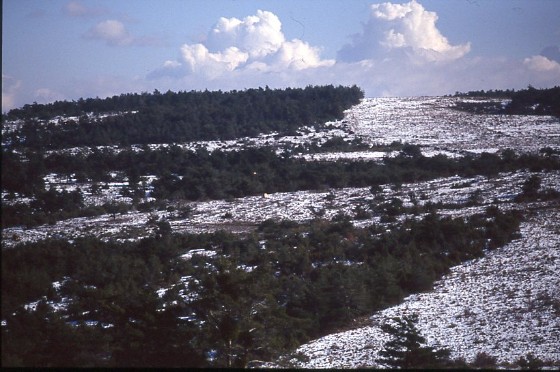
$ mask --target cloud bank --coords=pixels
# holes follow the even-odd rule
[[[402,4],[384,3],[371,5],[367,21],[360,32],[351,37],[351,42],[345,45],[338,51],[336,60],[323,59],[320,48],[299,39],[287,40],[282,30],[281,20],[272,12],[260,10],[242,19],[220,17],[201,43],[181,45],[178,59],[165,61],[161,67],[151,72],[147,77],[153,81],[165,81],[176,89],[235,89],[268,85],[272,87],[301,86],[311,84],[355,84],[363,87],[367,95],[395,95],[442,94],[456,91],[447,83],[453,81],[465,86],[464,81],[443,76],[444,73],[458,73],[464,76],[477,65],[465,61],[471,47],[470,42],[452,44],[437,27],[438,14],[427,10],[415,0]]]
[[[62,87],[33,87],[25,82],[25,77],[3,75],[2,98],[3,111],[36,100],[41,103],[48,102],[63,96],[70,99],[89,96],[104,96],[134,91],[170,90],[223,90],[242,89],[267,85],[272,88],[298,87],[327,84],[357,85],[364,89],[367,96],[394,96],[439,95],[463,91],[486,89],[521,89],[531,85],[538,88],[560,85],[560,49],[558,45],[551,45],[534,54],[515,59],[500,56],[484,57],[472,55],[470,40],[449,40],[438,26],[438,15],[415,0],[400,4],[385,2],[370,5],[367,17],[361,25],[356,21],[356,33],[350,36],[347,44],[341,46],[334,60],[322,57],[322,48],[299,38],[288,39],[284,33],[281,18],[268,10],[259,10],[240,19],[221,17],[206,33],[200,42],[178,45],[176,58],[166,60],[163,56],[161,64],[141,77],[109,76],[80,77]],[[82,36],[115,48],[162,45],[154,38],[138,37],[127,29],[126,24],[116,19],[106,19],[95,24]],[[64,10],[67,15],[74,17],[98,17],[108,12],[99,8],[86,7],[80,1],[70,1]]]
[[[199,43],[186,43],[180,46],[177,58],[163,62],[161,66],[147,75],[147,82],[161,90],[220,89],[224,90],[241,89],[268,85],[274,88],[328,84],[357,85],[363,88],[367,96],[402,96],[450,94],[459,91],[486,89],[521,89],[528,86],[547,87],[560,84],[560,66],[554,56],[560,56],[557,46],[548,47],[539,54],[517,60],[500,57],[472,57],[470,40],[450,41],[437,26],[438,15],[415,0],[403,4],[385,3],[372,4],[366,21],[359,32],[350,37],[350,41],[339,49],[336,60],[322,58],[320,48],[300,39],[288,40],[282,30],[282,21],[271,11],[261,10],[242,19],[221,17]]]

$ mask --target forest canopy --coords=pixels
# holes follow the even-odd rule
[[[461,97],[492,98],[511,99],[506,105],[494,104],[485,101],[477,102],[462,102],[458,103],[458,108],[464,110],[477,113],[512,114],[513,115],[552,115],[560,117],[560,86],[556,86],[548,89],[538,89],[530,86],[526,89],[516,91],[512,89],[505,90],[471,91],[464,93],[457,92],[455,96]]]
[[[20,130],[9,134],[11,146],[38,149],[53,149],[75,146],[119,145],[182,142],[201,140],[226,140],[272,132],[283,134],[293,133],[299,127],[309,125],[319,125],[331,120],[341,119],[345,110],[358,103],[365,95],[357,86],[347,87],[327,85],[302,88],[272,89],[264,88],[225,92],[219,91],[189,92],[143,93],[125,94],[104,99],[81,99],[77,101],[60,101],[50,104],[34,104],[11,110],[4,119],[13,120],[19,119],[25,121]],[[60,116],[75,117],[61,125]],[[119,115],[92,115],[104,113],[119,113]]]

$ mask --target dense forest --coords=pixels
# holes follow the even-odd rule
[[[9,142],[11,146],[42,150],[78,146],[118,145],[185,142],[199,140],[226,140],[265,133],[278,132],[282,134],[293,133],[296,129],[305,125],[318,125],[330,120],[341,119],[344,111],[364,97],[359,87],[335,87],[331,86],[292,88],[282,90],[262,89],[249,89],[242,91],[223,92],[219,91],[189,92],[180,92],[129,94],[103,99],[89,99],[70,102],[66,101],[43,105],[35,104],[11,110],[3,120],[19,119],[24,122],[19,130],[9,134],[4,140]],[[119,115],[101,116],[88,116],[88,113],[98,114],[107,113],[120,113]],[[57,116],[74,116],[75,119],[63,122]]]
[[[484,215],[473,216],[467,220],[443,218],[431,213],[419,221],[410,220],[388,231],[383,227],[356,228],[342,215],[338,221],[317,220],[301,225],[290,222],[265,221],[256,232],[245,237],[223,233],[192,235],[173,235],[163,223],[154,236],[135,243],[105,243],[91,237],[74,241],[48,240],[2,251],[2,317],[7,323],[2,328],[2,364],[14,366],[193,367],[242,367],[252,360],[269,360],[311,339],[343,327],[357,317],[396,303],[409,293],[427,289],[452,266],[464,260],[482,256],[484,250],[502,245],[514,236],[522,216],[518,213],[502,213],[496,208],[489,208]],[[216,250],[216,256],[194,255],[189,260],[180,256],[192,249]],[[26,311],[22,305],[42,298],[34,312]],[[60,312],[52,310],[49,301],[62,303]]]
[[[507,114],[520,115],[551,115],[560,117],[560,87],[555,87],[547,89],[539,89],[529,86],[527,89],[515,91],[516,90],[506,90],[472,91],[465,93],[461,93],[457,92],[454,96],[480,98],[482,97],[507,99],[511,100],[505,106],[498,102],[487,102],[483,101],[479,102],[457,102],[457,109],[478,113]]]

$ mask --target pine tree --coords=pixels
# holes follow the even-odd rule
[[[419,316],[415,315],[405,316],[402,319],[397,317],[391,318],[391,322],[388,322],[381,326],[382,330],[392,336],[392,339],[385,343],[384,348],[379,354],[382,358],[377,359],[377,362],[391,368],[400,368],[404,369],[417,368],[445,368],[451,365],[449,358],[450,352],[445,349],[437,350],[428,346],[423,346],[426,341],[416,328],[416,324]]]

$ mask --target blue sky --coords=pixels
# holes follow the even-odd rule
[[[560,0],[412,0],[387,2],[371,0],[29,0],[3,0],[2,18],[2,111],[34,102],[44,103],[64,99],[71,100],[83,97],[103,97],[130,92],[180,90],[242,89],[267,85],[272,88],[313,84],[356,84],[364,89],[367,96],[437,95],[477,89],[544,87],[560,85]]]

